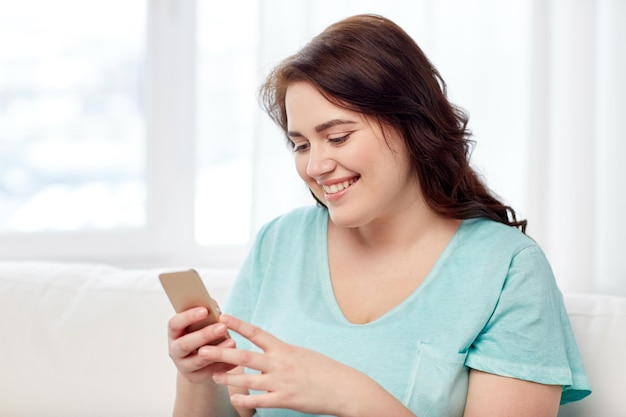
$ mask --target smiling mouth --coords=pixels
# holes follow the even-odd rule
[[[358,181],[359,177],[356,177],[349,180],[347,180],[343,182],[330,185],[322,185],[323,190],[327,194],[334,194],[342,191],[349,187],[357,181]]]

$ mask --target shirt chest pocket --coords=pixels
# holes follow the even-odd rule
[[[451,417],[462,416],[467,395],[468,371],[464,364],[466,355],[460,354],[449,355],[441,353],[432,346],[424,342],[388,336],[376,340],[368,337],[351,338],[343,337],[340,349],[324,352],[329,356],[368,375],[419,417]],[[328,350],[328,345],[324,348],[320,346],[321,351]]]
[[[411,370],[412,373],[404,402],[405,405],[420,417],[462,417],[467,396],[469,370],[465,365],[466,354],[457,354],[451,355],[442,353],[429,344],[418,342],[417,356]]]

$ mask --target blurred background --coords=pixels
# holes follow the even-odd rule
[[[297,176],[281,133],[260,110],[256,89],[271,67],[333,22],[355,13],[377,13],[392,19],[412,35],[446,80],[451,100],[468,111],[476,145],[471,160],[493,190],[529,221],[528,233],[546,250],[562,290],[626,294],[626,267],[623,262],[626,202],[626,138],[622,127],[626,110],[626,3],[620,0],[371,0],[226,0],[19,0],[0,0],[0,259],[36,259],[108,263],[124,266],[194,265],[201,266],[237,266],[261,224],[292,208],[313,202]]]

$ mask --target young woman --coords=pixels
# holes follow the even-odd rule
[[[169,323],[169,351],[178,371],[175,416],[295,416],[304,414],[341,416],[556,417],[559,404],[584,398],[590,391],[559,291],[546,258],[535,242],[524,234],[526,222],[516,220],[515,212],[492,195],[469,165],[470,142],[464,114],[447,100],[444,81],[414,41],[399,26],[379,16],[360,15],[335,23],[275,69],[260,90],[266,110],[284,131],[292,148],[297,171],[319,204],[281,216],[262,228],[230,294],[221,322],[188,335],[184,328],[206,316],[206,309],[193,309],[174,316]],[[234,337],[217,347],[210,344],[229,330]]]

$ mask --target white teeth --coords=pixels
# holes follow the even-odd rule
[[[322,186],[324,191],[328,194],[333,194],[341,191],[347,188],[356,181],[352,178],[351,180],[347,180],[341,183],[331,184],[333,185],[328,186],[324,185]]]

